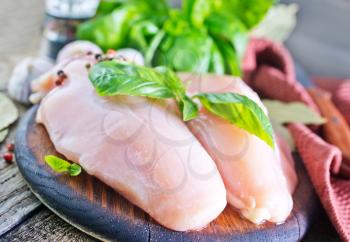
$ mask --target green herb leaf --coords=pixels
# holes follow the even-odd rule
[[[152,61],[159,46],[165,36],[165,32],[162,30],[161,30],[153,37],[148,47],[145,51],[145,60],[146,66],[152,66]]]
[[[211,50],[213,43],[212,38],[206,34],[198,30],[195,30],[187,32],[183,32],[177,35],[174,35],[167,33],[163,40],[160,44],[157,51],[154,56],[152,63],[155,65],[164,65],[170,68],[175,71],[183,71],[199,73],[207,73],[209,70],[211,54]]]
[[[138,96],[160,99],[171,98],[175,98],[185,121],[195,118],[198,114],[198,109],[197,104],[193,102],[190,98],[186,96],[186,91],[181,81],[173,71],[163,66],[155,68],[154,69],[135,65],[129,63],[125,63],[113,61],[105,61],[94,65],[90,71],[89,76],[92,83],[99,94],[103,96],[123,95]]]
[[[114,61],[104,61],[93,66],[89,73],[89,78],[99,94],[103,96],[124,95],[149,97],[154,98],[171,98],[175,97],[173,92],[167,85],[167,81],[162,74],[150,68]]]
[[[81,167],[77,164],[74,163],[72,164],[69,162],[56,156],[52,155],[48,155],[44,158],[46,162],[55,172],[61,173],[64,172],[68,172],[70,176],[76,176],[80,174],[81,172]]]
[[[0,130],[2,130],[8,128],[8,126],[15,122],[18,118],[19,114],[18,110],[12,100],[4,94],[5,93],[0,92]]]
[[[131,28],[129,33],[128,40],[128,44],[132,47],[141,50],[145,50],[142,52],[146,52],[146,51],[149,46],[151,42],[151,40],[159,31],[159,29],[157,25],[151,21],[143,20],[141,20],[133,25],[133,28]]]
[[[250,29],[257,25],[264,17],[268,11],[275,1],[276,0],[244,0],[246,1],[238,0],[229,0],[231,1],[224,0],[220,0],[223,2],[221,6],[220,11],[232,15],[237,16],[248,29]]]
[[[294,139],[287,128],[283,126],[284,124],[293,123],[312,124],[319,125],[324,123],[326,121],[322,117],[315,112],[304,104],[300,102],[296,102],[286,103],[280,101],[274,100],[263,100],[264,105],[268,110],[269,114],[273,127],[277,134],[283,138],[288,144],[292,151],[295,149]]]
[[[161,66],[153,69],[164,75],[164,77],[166,80],[167,85],[173,92],[176,100],[177,100],[179,108],[182,113],[184,121],[188,121],[197,117],[198,115],[198,107],[196,103],[190,98],[186,95],[186,90],[182,82],[176,74],[168,68],[163,66]]]
[[[300,102],[296,102],[284,103],[280,101],[272,100],[263,100],[263,102],[267,109],[268,109],[270,118],[276,122],[281,124],[292,123],[312,124],[319,125],[325,123],[325,119],[304,104]]]
[[[121,1],[117,0],[100,0],[100,2],[97,9],[96,13],[97,17],[99,15],[105,15],[110,13],[116,8],[121,5]]]
[[[78,28],[77,32],[77,36],[79,39],[88,40],[93,42],[100,46],[103,50],[120,48],[125,45],[129,29],[132,24],[131,20],[136,21],[142,16],[138,12],[138,8],[134,6],[124,6],[114,10],[113,12],[107,15],[101,16],[86,22],[82,23]]]
[[[255,102],[248,98],[248,97],[233,93],[202,93],[194,96],[194,98],[198,98],[205,108],[209,111],[225,119],[236,126],[249,132],[250,133],[255,135],[267,143],[270,147],[274,148],[274,137],[272,127],[268,117],[266,116],[264,112]]]
[[[192,99],[185,95],[184,95],[180,97],[179,106],[179,107],[182,112],[184,121],[188,121],[193,119],[197,117],[198,115],[199,109],[198,111],[198,106]]]
[[[203,24],[206,18],[221,4],[220,0],[183,0],[182,7],[185,15],[192,24],[194,26],[198,28],[204,27],[203,26]]]
[[[68,168],[70,176],[76,176],[80,174],[82,169],[81,168],[78,164],[74,163],[70,166],[68,167],[70,168]]]
[[[103,50],[112,49],[116,49],[124,47],[130,47],[135,44],[134,40],[140,44],[140,35],[135,36],[140,26],[140,21],[145,21],[147,26],[142,26],[145,35],[144,38],[147,38],[148,32],[154,30],[154,26],[160,27],[168,15],[168,6],[164,0],[148,1],[133,0],[131,1],[121,1],[109,4],[108,6],[103,2],[100,3],[101,8],[106,8],[101,10],[101,14],[108,13],[104,15],[99,15],[93,19],[83,23],[78,26],[77,35],[78,39],[89,40],[100,46]],[[144,43],[141,43],[142,46],[137,47],[144,48]],[[153,23],[152,30],[150,23]],[[130,38],[134,41],[129,42]],[[138,28],[135,30],[132,28]]]

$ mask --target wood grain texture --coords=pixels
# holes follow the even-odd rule
[[[5,233],[23,221],[39,207],[41,203],[39,201],[31,192],[21,174],[19,173],[18,168],[15,163],[9,164],[2,159],[0,159],[0,235]],[[10,133],[7,138],[5,142],[0,145],[0,155],[6,151],[6,144],[13,142],[15,132],[17,123],[12,125]],[[19,107],[20,115],[24,112],[24,107]]]
[[[102,239],[128,241],[206,241],[229,240],[235,239],[241,241],[296,241],[301,239],[305,233],[317,208],[317,201],[313,189],[302,167],[298,162],[299,185],[294,196],[294,209],[291,215],[283,225],[276,225],[269,223],[258,226],[244,220],[228,205],[224,212],[206,228],[200,231],[183,233],[168,230],[155,222],[145,213],[133,205],[97,179],[85,173],[75,177],[53,173],[43,162],[43,157],[48,154],[57,154],[50,140],[44,127],[33,122],[37,107],[33,107],[21,122],[16,139],[16,153],[17,163],[21,172],[31,187],[33,191],[42,201],[63,218],[82,230]]]
[[[86,242],[93,242],[97,241],[97,240],[81,232],[75,228],[66,223],[46,208],[42,208],[40,212],[34,215],[31,219],[27,220],[20,226],[7,233],[5,236],[0,237],[0,241],[6,242],[35,241],[58,241],[65,242],[63,241]]]

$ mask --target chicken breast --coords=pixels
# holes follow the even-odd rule
[[[280,223],[284,222],[292,210],[293,204],[291,193],[295,186],[296,182],[296,176],[293,168],[288,160],[288,154],[279,152],[278,145],[275,151],[259,138],[231,124],[225,120],[208,112],[203,107],[200,111],[200,117],[187,123],[192,132],[199,140],[216,163],[223,179],[227,190],[227,198],[229,203],[240,211],[243,216],[249,220],[257,224],[266,221],[270,221],[276,223]],[[192,75],[181,75],[183,80],[190,80],[188,91],[192,94],[203,92],[217,93],[224,92],[233,92],[248,96],[253,100],[266,112],[266,108],[264,107],[257,94],[248,87],[244,82],[239,79],[228,76],[219,77],[212,75],[200,76]]]
[[[92,62],[90,58],[72,60],[64,66],[63,71],[68,76],[62,85],[54,88],[42,101],[37,114],[37,121],[45,126],[56,149],[70,160],[79,163],[87,173],[95,176],[120,193],[131,202],[141,208],[162,225],[168,228],[179,231],[197,230],[204,227],[219,215],[226,205],[226,190],[222,179],[213,160],[189,130],[173,109],[169,107],[169,103],[141,98],[124,96],[112,97],[102,97],[98,95],[89,80],[86,64]],[[50,82],[42,80],[43,85]]]

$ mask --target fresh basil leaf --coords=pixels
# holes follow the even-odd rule
[[[80,174],[82,170],[80,166],[77,164],[73,163],[68,169],[70,176],[76,176]]]
[[[159,46],[165,35],[165,32],[162,30],[160,30],[153,38],[146,51],[145,52],[145,62],[146,66],[150,66],[152,65],[152,61]]]
[[[225,74],[225,61],[216,43],[214,42],[211,49],[211,54],[209,68],[209,72],[218,74],[222,75]]]
[[[177,102],[183,116],[183,120],[187,121],[194,118],[198,115],[198,109],[197,105],[193,100],[186,96],[186,91],[184,85],[174,72],[168,68],[163,66],[157,67],[153,69],[134,65],[129,63],[124,63],[113,61],[105,61],[97,64],[92,67],[89,74],[89,77],[93,85],[99,94],[103,96],[123,95],[138,96],[161,99],[168,98],[174,98]]]
[[[240,20],[232,16],[228,16],[218,13],[216,13],[208,17],[206,21],[206,25],[210,33],[214,38],[227,43],[230,44],[229,48],[234,50],[230,50],[228,51],[236,53],[237,57],[235,61],[238,61],[238,67],[243,59],[248,41],[248,37],[247,30]],[[230,59],[227,60],[230,61]]]
[[[167,34],[165,38],[162,43],[161,43],[155,56],[153,62],[154,65],[163,65],[167,66],[175,71],[183,71],[199,73],[207,73],[209,69],[211,54],[211,49],[213,42],[211,38],[207,35],[198,31],[194,31],[175,36]]]
[[[204,107],[205,108],[212,113],[221,117],[240,128],[245,130],[250,133],[260,138],[271,147],[274,148],[274,136],[271,124],[268,117],[267,117],[262,109],[252,100],[245,96],[233,93],[201,93],[194,96],[194,98],[198,98]]]
[[[274,4],[275,0],[233,0],[228,1],[224,0],[220,0],[222,1],[220,11],[225,13],[229,15],[237,16],[248,29],[250,29],[257,25],[264,17],[268,11],[270,7]]]
[[[89,77],[93,85],[99,94],[103,96],[124,95],[149,97],[154,98],[171,98],[175,97],[173,92],[167,85],[167,81],[162,74],[150,68],[114,61],[105,61],[94,65],[89,72]]]
[[[319,125],[325,123],[325,119],[304,104],[300,102],[295,102],[285,103],[280,101],[274,100],[263,100],[264,105],[268,110],[270,118],[276,122],[280,124],[295,123],[310,124]]]
[[[181,95],[179,102],[179,107],[182,113],[184,122],[185,121],[188,121],[193,119],[197,117],[198,115],[199,109],[198,111],[198,106],[192,99],[185,95],[183,95],[182,97]]]
[[[213,11],[215,9],[220,5],[221,5],[220,1],[216,0],[183,0],[182,7],[185,15],[194,27],[200,28],[203,27],[203,24],[205,20]]]
[[[155,71],[163,75],[163,77],[165,85],[169,87],[175,94],[175,96],[179,97],[180,96],[185,94],[186,92],[185,88],[182,82],[176,74],[172,70],[165,66],[157,66],[159,67],[155,67],[154,70]]]
[[[158,27],[161,26],[167,17],[168,13],[168,6],[164,0],[150,1],[144,1],[135,0],[131,1],[121,1],[112,5],[108,11],[115,5],[116,7],[111,13],[104,15],[100,15],[93,19],[83,23],[78,26],[77,35],[78,39],[90,40],[100,46],[103,50],[112,49],[116,49],[124,47],[130,47],[128,40],[130,29],[134,36],[136,30],[133,31],[133,27],[140,28],[137,23],[141,21],[151,22]]]
[[[81,167],[77,164],[74,163],[72,164],[69,162],[56,156],[52,155],[48,155],[44,157],[44,158],[47,164],[56,172],[60,173],[64,172],[68,172],[70,175],[71,176],[76,176],[81,173]]]
[[[105,15],[111,13],[113,10],[121,5],[121,1],[119,0],[100,0],[100,2],[97,9],[96,14],[97,16],[101,15]]]
[[[147,21],[143,20],[134,24],[130,31],[128,38],[128,44],[132,47],[139,50],[146,50],[149,46],[154,35],[155,36],[159,31],[159,29],[157,25],[151,21]]]
[[[67,161],[60,158],[56,156],[50,155],[44,157],[46,162],[54,171],[59,172],[59,173],[68,171],[69,168],[71,164]]]
[[[100,16],[94,19],[81,24],[78,28],[77,32],[77,36],[79,39],[88,40],[93,42],[100,46],[103,50],[112,49],[117,49],[125,46],[126,42],[127,35],[133,20],[136,20],[140,18],[140,14],[138,12],[138,8],[134,6],[124,6],[114,10],[112,13],[104,16]]]
[[[164,77],[167,81],[167,86],[174,92],[175,98],[176,99],[180,110],[183,116],[183,121],[188,121],[197,117],[198,115],[198,107],[196,103],[190,98],[186,95],[186,90],[182,82],[176,74],[168,68],[163,66],[159,66],[154,69],[165,76]]]
[[[164,65],[175,71],[183,71],[201,73],[206,73],[209,69],[211,48],[213,41],[204,28],[202,29],[193,28],[182,13],[178,10],[174,10],[170,12],[170,17],[165,22],[163,26],[163,30],[165,34],[154,55],[152,61],[153,66]]]
[[[241,76],[241,70],[240,66],[241,60],[230,43],[228,41],[220,39],[216,39],[216,43],[225,61],[225,72],[234,76]]]

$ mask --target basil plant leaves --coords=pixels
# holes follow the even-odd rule
[[[166,99],[171,98],[176,101],[181,112],[184,121],[188,121],[197,117],[199,110],[198,104],[193,100],[198,100],[206,110],[224,119],[242,129],[258,137],[268,144],[270,147],[274,148],[274,137],[272,128],[269,119],[262,109],[252,100],[245,96],[234,93],[200,93],[190,98],[186,93],[186,90],[182,82],[176,74],[168,68],[163,66],[154,68],[139,66],[128,63],[113,60],[111,61],[104,61],[96,64],[90,69],[89,78],[98,93],[102,96],[110,96],[121,95],[138,96],[159,99]]]

